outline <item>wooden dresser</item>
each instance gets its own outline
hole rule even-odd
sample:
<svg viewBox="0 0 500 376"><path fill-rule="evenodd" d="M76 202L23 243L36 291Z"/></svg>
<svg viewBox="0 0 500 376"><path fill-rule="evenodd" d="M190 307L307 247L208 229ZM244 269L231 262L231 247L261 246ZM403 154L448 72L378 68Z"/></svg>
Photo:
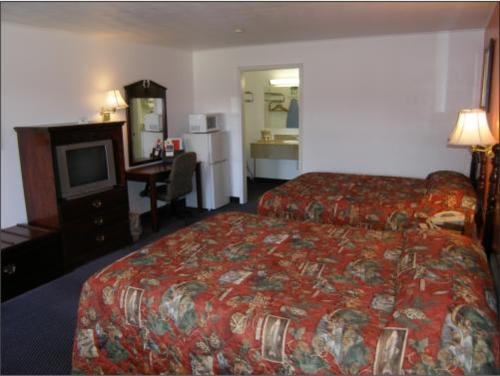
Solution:
<svg viewBox="0 0 500 376"><path fill-rule="evenodd" d="M18 135L18 139L28 222L31 225L58 231L60 235L64 269L68 270L89 260L131 243L128 218L129 212L123 153L122 127L124 122L108 122L95 124L24 127L15 128ZM56 151L57 146L95 141L100 140L112 140L116 180L116 185L98 193L89 194L79 198L67 199L62 198L58 174Z"/></svg>

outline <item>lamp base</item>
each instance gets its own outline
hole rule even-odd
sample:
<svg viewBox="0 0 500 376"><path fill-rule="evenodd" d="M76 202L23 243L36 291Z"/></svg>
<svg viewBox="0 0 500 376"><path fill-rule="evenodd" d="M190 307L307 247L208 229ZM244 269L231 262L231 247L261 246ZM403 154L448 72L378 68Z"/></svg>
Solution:
<svg viewBox="0 0 500 376"><path fill-rule="evenodd" d="M494 157L493 146L494 145L490 145L486 146L472 146L472 152L478 152L485 153L488 158L490 158Z"/></svg>
<svg viewBox="0 0 500 376"><path fill-rule="evenodd" d="M107 122L111 120L111 117L109 112L101 112L101 114L103 122Z"/></svg>

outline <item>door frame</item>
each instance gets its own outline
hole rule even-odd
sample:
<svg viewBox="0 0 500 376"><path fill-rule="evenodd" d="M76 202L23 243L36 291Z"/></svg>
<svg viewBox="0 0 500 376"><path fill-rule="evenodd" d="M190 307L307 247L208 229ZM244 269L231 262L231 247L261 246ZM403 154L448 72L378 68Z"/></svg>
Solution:
<svg viewBox="0 0 500 376"><path fill-rule="evenodd" d="M293 63L289 64L262 65L244 66L238 67L238 88L240 103L240 120L241 148L242 188L240 202L243 204L248 201L247 176L245 154L245 131L244 108L244 91L242 83L243 74L247 72L258 71L263 71L283 69L291 69L295 68L299 70L300 93L299 98L299 131L298 170L301 175L303 168L303 161L304 127L303 123L304 113L304 68L303 63Z"/></svg>

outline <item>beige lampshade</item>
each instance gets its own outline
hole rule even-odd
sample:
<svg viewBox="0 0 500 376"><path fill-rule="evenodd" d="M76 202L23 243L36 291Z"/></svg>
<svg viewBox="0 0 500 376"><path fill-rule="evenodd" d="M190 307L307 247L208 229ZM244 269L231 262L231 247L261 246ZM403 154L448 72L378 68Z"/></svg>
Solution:
<svg viewBox="0 0 500 376"><path fill-rule="evenodd" d="M454 145L459 145L470 146L479 145L484 146L496 144L496 141L491 132L488 123L485 111L481 109L465 109L460 111L455 128L449 136L449 144Z"/></svg>
<svg viewBox="0 0 500 376"><path fill-rule="evenodd" d="M120 109L127 108L128 106L121 95L119 90L111 90L107 92L106 97L106 103L105 107L108 109Z"/></svg>

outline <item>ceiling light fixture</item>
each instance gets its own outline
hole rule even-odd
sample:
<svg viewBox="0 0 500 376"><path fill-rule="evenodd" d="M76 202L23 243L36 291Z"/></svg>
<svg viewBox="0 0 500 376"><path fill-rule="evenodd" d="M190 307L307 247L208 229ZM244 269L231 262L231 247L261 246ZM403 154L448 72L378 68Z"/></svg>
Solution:
<svg viewBox="0 0 500 376"><path fill-rule="evenodd" d="M295 78L291 77L293 78L284 78L270 79L270 82L271 86L278 87L298 87L299 85L299 78Z"/></svg>
<svg viewBox="0 0 500 376"><path fill-rule="evenodd" d="M243 33L244 31L244 29L240 28L235 28L234 31L236 33Z"/></svg>

